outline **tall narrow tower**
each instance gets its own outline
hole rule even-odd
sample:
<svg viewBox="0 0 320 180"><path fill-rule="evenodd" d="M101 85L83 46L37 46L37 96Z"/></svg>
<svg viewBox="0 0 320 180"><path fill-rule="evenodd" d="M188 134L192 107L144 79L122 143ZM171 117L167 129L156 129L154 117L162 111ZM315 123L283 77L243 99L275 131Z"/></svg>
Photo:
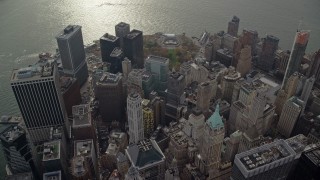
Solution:
<svg viewBox="0 0 320 180"><path fill-rule="evenodd" d="M122 22L121 22L115 26L115 30L116 36L120 38L120 46L123 50L123 44L124 46L123 39L130 31L130 25L126 23Z"/></svg>
<svg viewBox="0 0 320 180"><path fill-rule="evenodd" d="M310 31L303 30L296 32L296 33L293 46L291 52L285 74L282 84L281 89L283 89L289 77L295 72L299 72L299 71L301 64L302 59L305 53L305 52L308 42L310 34Z"/></svg>
<svg viewBox="0 0 320 180"><path fill-rule="evenodd" d="M202 173L208 174L212 169L214 169L218 168L220 163L221 157L221 149L224 138L225 131L223 122L219 112L220 111L219 104L217 104L215 111L211 117L207 120L201 142L200 143L199 150L200 154L197 156L196 163Z"/></svg>
<svg viewBox="0 0 320 180"><path fill-rule="evenodd" d="M144 60L143 41L143 32L138 30L135 30L135 29L131 31L123 38L123 48L125 56L129 58L131 60L132 64L133 67L136 68L142 69L144 66Z"/></svg>
<svg viewBox="0 0 320 180"><path fill-rule="evenodd" d="M240 19L236 16L233 16L232 20L230 22L229 20L228 27L228 34L232 35L232 36L236 37L238 32Z"/></svg>
<svg viewBox="0 0 320 180"><path fill-rule="evenodd" d="M64 73L66 74L77 78L80 85L83 85L86 81L88 76L88 72L87 65L85 59L85 53L82 34L81 27L82 26L74 25L69 25L61 32L56 36L57 41L62 63Z"/></svg>
<svg viewBox="0 0 320 180"><path fill-rule="evenodd" d="M129 140L130 143L138 143L139 141L144 139L144 132L143 117L142 104L142 100L141 96L137 93L132 93L128 95L127 100L127 112L128 116L129 132L130 139Z"/></svg>

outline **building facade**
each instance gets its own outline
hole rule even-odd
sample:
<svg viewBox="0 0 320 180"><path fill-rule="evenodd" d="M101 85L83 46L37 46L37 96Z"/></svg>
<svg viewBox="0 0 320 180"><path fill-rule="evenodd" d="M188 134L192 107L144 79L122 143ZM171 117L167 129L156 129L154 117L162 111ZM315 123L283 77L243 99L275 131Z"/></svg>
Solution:
<svg viewBox="0 0 320 180"><path fill-rule="evenodd" d="M219 113L220 109L219 110L219 105L217 105L214 113L213 114L207 121L204 128L204 132L200 141L199 150L199 154L196 156L195 161L196 166L199 167L200 171L204 174L209 174L209 176L212 176L211 172L215 169L218 169L220 165L221 159L221 148L222 146L225 133L224 124L222 120L222 118Z"/></svg>
<svg viewBox="0 0 320 180"><path fill-rule="evenodd" d="M123 94L122 77L120 73L114 74L98 70L93 74L93 86L95 98L99 101L99 110L101 115L104 122L110 123L113 121L117 121L119 122L123 120L124 105L123 98Z"/></svg>
<svg viewBox="0 0 320 180"><path fill-rule="evenodd" d="M147 71L151 72L154 78L155 84L155 89L158 93L160 95L164 96L164 92L167 88L167 84L169 69L169 59L167 58L156 56L149 56L146 60L145 66Z"/></svg>
<svg viewBox="0 0 320 180"><path fill-rule="evenodd" d="M123 40L123 39L130 31L130 25L124 22L122 22L118 23L115 27L115 33L118 38L119 36L120 42L120 47L123 49L124 48L123 43L124 45Z"/></svg>
<svg viewBox="0 0 320 180"><path fill-rule="evenodd" d="M273 179L286 179L290 171L294 161L296 153L284 140L279 140L272 143L268 144L246 151L236 155L232 169L231 180L238 180Z"/></svg>
<svg viewBox="0 0 320 180"><path fill-rule="evenodd" d="M275 59L275 55L276 51L278 48L279 38L276 37L271 35L267 35L262 41L262 51L258 60L257 65L259 68L267 72L273 70Z"/></svg>
<svg viewBox="0 0 320 180"><path fill-rule="evenodd" d="M5 161L6 161L8 167L12 174L14 174L32 172L34 177L39 177L39 172L33 159L31 149L29 145L29 143L27 139L26 133L21 127L16 124L1 124L2 129L1 130L0 138Z"/></svg>
<svg viewBox="0 0 320 180"><path fill-rule="evenodd" d="M13 70L11 78L11 86L17 101L18 105L31 139L32 143L36 144L48 140L50 135L50 127L62 126L66 131L68 128L68 122L66 119L66 112L61 92L58 71L55 61L39 61L34 65L29 67L16 70Z"/></svg>
<svg viewBox="0 0 320 180"><path fill-rule="evenodd" d="M239 26L240 19L236 16L233 16L232 20L228 22L228 29L227 33L235 37L237 37Z"/></svg>
<svg viewBox="0 0 320 180"><path fill-rule="evenodd" d="M299 72L302 60L304 55L305 55L305 51L307 46L310 34L310 32L308 31L298 31L296 34L291 52L286 70L282 84L282 88L286 85L287 81L293 73L298 72Z"/></svg>
<svg viewBox="0 0 320 180"><path fill-rule="evenodd" d="M136 68L142 69L144 66L144 60L143 41L143 32L138 30L136 30L134 29L123 38L123 43L124 48L123 48L125 56L131 60L132 64L133 67Z"/></svg>
<svg viewBox="0 0 320 180"><path fill-rule="evenodd" d="M295 125L295 124L300 116L302 110L304 106L304 102L296 97L294 96L293 96L286 102L283 108L279 121L277 125L277 128L281 134L288 138L291 134Z"/></svg>
<svg viewBox="0 0 320 180"><path fill-rule="evenodd" d="M127 113L128 117L129 133L129 143L137 143L140 141L144 139L144 130L143 115L142 104L142 100L140 95L136 93L132 93L128 95L127 100Z"/></svg>
<svg viewBox="0 0 320 180"><path fill-rule="evenodd" d="M115 47L120 47L120 41L119 37L114 36L107 33L100 38L100 46L102 61L105 62L111 62L110 56Z"/></svg>
<svg viewBox="0 0 320 180"><path fill-rule="evenodd" d="M81 27L82 26L74 25L69 25L61 32L56 36L57 41L60 55L64 73L71 76L76 77L79 82L80 85L82 85L86 82L88 75L88 70L87 66L85 53L82 34Z"/></svg>

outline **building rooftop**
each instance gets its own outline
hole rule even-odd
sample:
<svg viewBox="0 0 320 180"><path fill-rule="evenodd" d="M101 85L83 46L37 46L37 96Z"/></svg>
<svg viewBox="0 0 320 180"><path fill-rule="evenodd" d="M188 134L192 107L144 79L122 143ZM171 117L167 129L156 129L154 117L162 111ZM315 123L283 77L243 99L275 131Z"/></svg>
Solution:
<svg viewBox="0 0 320 180"><path fill-rule="evenodd" d="M253 34L258 35L258 32L256 30L244 29L243 28L243 33L249 33Z"/></svg>
<svg viewBox="0 0 320 180"><path fill-rule="evenodd" d="M149 81L152 77L152 76L151 72L145 71L144 71L142 75L142 81L146 82Z"/></svg>
<svg viewBox="0 0 320 180"><path fill-rule="evenodd" d="M235 22L239 23L240 19L236 16L233 16L232 20L230 21Z"/></svg>
<svg viewBox="0 0 320 180"><path fill-rule="evenodd" d="M229 50L225 48L223 49L218 49L217 52L218 53L223 55L229 58L233 58L232 52Z"/></svg>
<svg viewBox="0 0 320 180"><path fill-rule="evenodd" d="M111 142L113 143L109 143L108 147L105 153L109 155L116 156L117 155L119 151L119 148L116 143L115 145L115 142Z"/></svg>
<svg viewBox="0 0 320 180"><path fill-rule="evenodd" d="M287 163L294 160L296 154L294 150L283 140L279 140L247 151L246 151L236 155L234 163L239 169L246 179L257 174L277 167Z"/></svg>
<svg viewBox="0 0 320 180"><path fill-rule="evenodd" d="M233 68L235 67L230 67L228 68L228 72L224 77L224 79L234 81L239 80L241 78L241 74L237 71Z"/></svg>
<svg viewBox="0 0 320 180"><path fill-rule="evenodd" d="M14 69L11 76L11 80L12 82L21 80L24 81L29 80L27 81L33 80L45 78L47 78L53 75L55 61L53 60L39 60L38 62L33 65L31 65L28 67L18 69Z"/></svg>
<svg viewBox="0 0 320 180"><path fill-rule="evenodd" d="M215 110L215 111L211 117L207 120L207 124L213 129L218 129L225 126L224 125L224 124L220 115L220 111L219 104L217 104Z"/></svg>
<svg viewBox="0 0 320 180"><path fill-rule="evenodd" d="M90 106L87 104L80 104L82 105L77 105L72 107L73 121L73 126L84 126L91 125L91 121Z"/></svg>
<svg viewBox="0 0 320 180"><path fill-rule="evenodd" d="M315 144L313 147L312 147L306 151L305 150L304 154L312 163L318 167L320 167L320 143Z"/></svg>
<svg viewBox="0 0 320 180"><path fill-rule="evenodd" d="M150 61L153 62L164 64L168 64L169 63L169 59L168 58L157 56L151 55L147 57L146 62Z"/></svg>
<svg viewBox="0 0 320 180"><path fill-rule="evenodd" d="M130 93L129 96L130 98L135 99L140 97L141 96L137 93Z"/></svg>
<svg viewBox="0 0 320 180"><path fill-rule="evenodd" d="M69 89L69 88L76 80L76 79L71 77L65 76L61 76L60 79L61 91L64 92Z"/></svg>
<svg viewBox="0 0 320 180"><path fill-rule="evenodd" d="M144 69L132 69L130 73L128 75L129 80L132 79L136 79L136 78L140 80L142 79L142 76L145 71Z"/></svg>
<svg viewBox="0 0 320 180"><path fill-rule="evenodd" d="M279 84L270 79L269 79L265 77L261 77L259 80L264 83L274 88L278 86L279 86Z"/></svg>
<svg viewBox="0 0 320 180"><path fill-rule="evenodd" d="M126 35L126 38L130 39L134 39L135 38L141 34L142 34L142 31L141 31L134 29L131 31L129 31L131 32Z"/></svg>
<svg viewBox="0 0 320 180"><path fill-rule="evenodd" d="M1 133L0 138L1 140L6 142L9 143L13 142L17 139L24 134L25 134L25 131L19 126L15 124L10 124L4 131L0 132Z"/></svg>
<svg viewBox="0 0 320 180"><path fill-rule="evenodd" d="M130 25L124 22L121 22L117 24L116 27L123 27L121 28L125 27L130 26Z"/></svg>
<svg viewBox="0 0 320 180"><path fill-rule="evenodd" d="M121 48L117 47L115 47L112 52L111 51L110 57L118 57L122 55L123 54L123 50L122 52Z"/></svg>
<svg viewBox="0 0 320 180"><path fill-rule="evenodd" d="M43 180L60 180L62 179L61 175L61 171L53 171L55 172L51 172L45 173L43 175Z"/></svg>
<svg viewBox="0 0 320 180"><path fill-rule="evenodd" d="M59 140L56 140L52 141L44 143L43 148L43 159L41 160L46 161L55 160L60 158L60 151L61 141Z"/></svg>
<svg viewBox="0 0 320 180"><path fill-rule="evenodd" d="M56 36L57 39L66 39L70 38L73 34L75 32L81 30L81 26L77 25L68 25L66 28L57 35Z"/></svg>
<svg viewBox="0 0 320 180"><path fill-rule="evenodd" d="M304 134L300 134L285 140L287 143L297 154L301 154L304 150L305 148L308 144L308 138L303 135Z"/></svg>
<svg viewBox="0 0 320 180"><path fill-rule="evenodd" d="M301 30L297 32L296 39L295 43L297 44L306 45L309 39L310 33L310 31L306 30Z"/></svg>
<svg viewBox="0 0 320 180"><path fill-rule="evenodd" d="M161 150L158 146L156 142L153 140L145 139L136 144L129 145L126 150L126 153L130 160L132 164L133 165L139 169L147 168L156 164L160 163L164 163L165 156L164 155Z"/></svg>
<svg viewBox="0 0 320 180"><path fill-rule="evenodd" d="M177 72L172 72L169 74L169 78L177 79L178 81L182 81L184 78L185 77L181 74Z"/></svg>
<svg viewBox="0 0 320 180"><path fill-rule="evenodd" d="M85 175L88 171L87 162L83 156L76 156L72 158L71 163L71 167L72 175L77 176L75 177L80 177Z"/></svg>
<svg viewBox="0 0 320 180"><path fill-rule="evenodd" d="M103 85L118 84L118 83L121 79L122 77L120 73L114 74L107 72L106 72L102 70L98 70L94 72L94 77L96 80L96 84L99 85Z"/></svg>
<svg viewBox="0 0 320 180"><path fill-rule="evenodd" d="M111 41L109 42L114 42L118 39L120 38L107 33L105 33L100 39L100 40Z"/></svg>
<svg viewBox="0 0 320 180"><path fill-rule="evenodd" d="M268 85L263 82L259 79L257 79L251 82L246 82L242 84L242 89L249 93L250 92L252 92L259 89L264 89L268 88Z"/></svg>
<svg viewBox="0 0 320 180"><path fill-rule="evenodd" d="M91 139L87 139L89 140L80 140L74 141L74 152L75 156L91 156L91 153L94 149L93 144L93 140Z"/></svg>

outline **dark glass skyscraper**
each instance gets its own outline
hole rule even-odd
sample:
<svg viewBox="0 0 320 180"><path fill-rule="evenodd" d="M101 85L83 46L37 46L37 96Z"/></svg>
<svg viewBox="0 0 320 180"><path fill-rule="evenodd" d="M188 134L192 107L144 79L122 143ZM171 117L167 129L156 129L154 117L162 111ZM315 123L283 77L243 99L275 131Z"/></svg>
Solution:
<svg viewBox="0 0 320 180"><path fill-rule="evenodd" d="M8 167L13 174L30 172L31 170L33 173L34 177L38 177L38 172L36 168L35 164L32 158L31 149L29 145L27 140L26 133L21 127L16 124L12 123L8 123L10 124L1 124L2 128L5 127L0 133L0 138L4 154Z"/></svg>
<svg viewBox="0 0 320 180"><path fill-rule="evenodd" d="M117 37L119 37L120 41L120 46L123 50L124 47L123 46L123 39L130 31L130 25L126 23L122 22L121 22L115 26L115 32Z"/></svg>
<svg viewBox="0 0 320 180"><path fill-rule="evenodd" d="M59 76L56 63L51 61L40 61L32 66L16 70L13 70L11 78L11 86L19 107L21 113L32 141L35 144L48 140L50 136L50 127L65 126L67 122L66 119L66 113L60 89Z"/></svg>
<svg viewBox="0 0 320 180"><path fill-rule="evenodd" d="M183 93L185 85L185 81L184 78L185 78L182 74L175 72L173 72L169 74L167 87L168 87L167 91L165 113L166 120L165 124L168 124L173 121L176 121L178 117L178 108L180 104L180 100L181 96Z"/></svg>
<svg viewBox="0 0 320 180"><path fill-rule="evenodd" d="M296 34L294 42L289 59L284 78L282 84L281 88L285 88L284 87L288 79L293 73L297 71L298 72L300 68L302 59L305 54L305 52L308 42L310 34L310 32L308 31L302 30L304 31L300 31L296 32Z"/></svg>
<svg viewBox="0 0 320 180"><path fill-rule="evenodd" d="M110 64L110 69L109 71L114 74L119 73L117 72L122 72L122 62L124 59L124 55L122 50L120 49L122 48L117 47L115 48L114 48L110 55L110 60L111 66Z"/></svg>
<svg viewBox="0 0 320 180"><path fill-rule="evenodd" d="M115 47L120 47L120 40L119 38L114 36L107 33L100 38L100 45L102 61L106 62L110 62L110 56Z"/></svg>
<svg viewBox="0 0 320 180"><path fill-rule="evenodd" d="M80 85L82 85L85 83L88 76L88 72L87 65L85 59L85 55L81 26L75 25L69 25L61 32L56 36L57 41L64 73L66 74L77 78Z"/></svg>
<svg viewBox="0 0 320 180"><path fill-rule="evenodd" d="M258 60L257 66L263 70L267 71L271 71L272 70L274 66L275 56L276 51L278 48L279 39L276 37L268 34L266 38L263 38L262 51L260 56Z"/></svg>
<svg viewBox="0 0 320 180"><path fill-rule="evenodd" d="M230 22L229 20L228 27L228 34L232 35L232 36L236 37L238 32L240 19L236 16L233 16L232 20Z"/></svg>
<svg viewBox="0 0 320 180"><path fill-rule="evenodd" d="M129 34L127 34L124 38L124 52L125 56L129 58L131 60L133 68L143 68L144 66L144 61L143 42L143 32L138 30L133 29Z"/></svg>

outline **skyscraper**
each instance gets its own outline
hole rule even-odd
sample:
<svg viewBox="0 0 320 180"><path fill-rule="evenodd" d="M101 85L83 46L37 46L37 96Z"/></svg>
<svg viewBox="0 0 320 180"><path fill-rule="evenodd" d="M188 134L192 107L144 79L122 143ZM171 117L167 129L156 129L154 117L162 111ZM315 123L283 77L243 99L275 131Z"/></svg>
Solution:
<svg viewBox="0 0 320 180"><path fill-rule="evenodd" d="M224 99L229 103L231 103L233 91L234 86L239 79L241 78L241 74L240 73L236 71L234 67L229 67L227 73L223 77L221 82L221 86L223 98Z"/></svg>
<svg viewBox="0 0 320 180"><path fill-rule="evenodd" d="M119 37L120 41L120 46L123 50L124 47L124 44L123 39L130 31L130 25L126 23L122 22L121 22L115 26L115 32L117 37Z"/></svg>
<svg viewBox="0 0 320 180"><path fill-rule="evenodd" d="M109 62L111 63L110 68L110 72L115 74L119 72L122 72L122 62L124 59L124 55L122 50L118 47L114 48L110 55L110 60Z"/></svg>
<svg viewBox="0 0 320 180"><path fill-rule="evenodd" d="M126 179L135 180L140 180L139 175L143 178L140 179L151 180L162 180L164 179L165 171L165 156L155 140L145 139L137 143L129 145L126 150L126 154L130 162L131 166L128 171L128 173L126 177ZM136 169L139 173L137 173L131 174L133 169L132 168L136 168Z"/></svg>
<svg viewBox="0 0 320 180"><path fill-rule="evenodd" d="M290 171L295 159L296 155L295 151L283 140L279 140L272 143L268 144L240 153L235 156L234 164L232 168L231 180L244 180L273 179L286 179Z"/></svg>
<svg viewBox="0 0 320 180"><path fill-rule="evenodd" d="M178 108L180 104L180 99L183 93L185 85L185 83L184 78L186 77L181 74L176 72L173 72L169 74L168 80L166 100L166 107L165 114L166 120L165 124L169 124L172 121L176 121L178 117Z"/></svg>
<svg viewBox="0 0 320 180"><path fill-rule="evenodd" d="M291 52L285 74L282 84L281 89L284 88L285 85L290 76L295 72L299 72L301 64L302 59L305 54L305 52L308 42L310 34L310 32L308 31L302 30L304 31L300 31L296 32L296 33L293 46Z"/></svg>
<svg viewBox="0 0 320 180"><path fill-rule="evenodd" d="M285 103L283 109L278 123L277 128L281 134L288 138L291 134L296 122L299 117L302 110L304 106L304 102L296 97L294 96L293 96Z"/></svg>
<svg viewBox="0 0 320 180"><path fill-rule="evenodd" d="M93 86L95 97L99 102L99 110L101 115L104 122L110 123L113 121L120 121L123 119L124 105L124 100L122 80L122 76L118 73L119 74L114 74L97 70L93 75Z"/></svg>
<svg viewBox="0 0 320 180"><path fill-rule="evenodd" d="M213 87L211 83L210 85L210 82L203 82L198 86L197 99L197 106L201 111L205 113L208 112L210 104L210 98L207 96L213 91Z"/></svg>
<svg viewBox="0 0 320 180"><path fill-rule="evenodd" d="M309 70L307 74L308 77L315 76L315 80L318 85L320 85L320 49L312 55L312 62L311 62Z"/></svg>
<svg viewBox="0 0 320 180"><path fill-rule="evenodd" d="M13 70L11 78L11 86L27 129L30 135L31 140L35 145L39 142L48 140L50 136L50 127L63 126L66 131L69 122L66 119L66 113L60 88L58 70L55 62L51 61L40 61L32 66L15 70Z"/></svg>
<svg viewBox="0 0 320 180"><path fill-rule="evenodd" d="M236 68L236 71L240 72L241 76L243 77L248 73L250 72L252 65L251 46L246 46L240 50L240 53Z"/></svg>
<svg viewBox="0 0 320 180"><path fill-rule="evenodd" d="M1 124L1 128L3 128L0 132L0 138L4 155L4 157L7 163L9 169L13 174L30 172L31 170L33 173L34 177L38 177L39 176L38 171L32 158L31 148L30 147L27 140L26 133L21 127L16 124Z"/></svg>
<svg viewBox="0 0 320 180"><path fill-rule="evenodd" d="M277 50L276 52L275 61L275 68L280 75L284 75L287 67L290 55L291 52L289 50L285 51L281 50Z"/></svg>
<svg viewBox="0 0 320 180"><path fill-rule="evenodd" d="M232 20L228 22L228 31L227 33L235 37L236 37L238 32L240 19L236 16L233 16Z"/></svg>
<svg viewBox="0 0 320 180"><path fill-rule="evenodd" d="M122 71L124 79L125 80L127 80L128 76L132 69L131 66L131 62L128 58L124 58L124 60L122 62Z"/></svg>
<svg viewBox="0 0 320 180"><path fill-rule="evenodd" d="M83 85L86 81L88 76L88 72L85 54L82 34L81 27L82 26L74 25L69 25L61 32L56 36L57 41L62 64L64 73L66 74L77 78L80 85Z"/></svg>
<svg viewBox="0 0 320 180"><path fill-rule="evenodd" d="M151 72L154 77L155 83L155 88L157 92L161 95L164 95L164 92L167 88L167 82L169 70L169 59L167 58L156 56L152 56L151 54L146 60L146 65L145 63L146 69L147 71Z"/></svg>
<svg viewBox="0 0 320 180"><path fill-rule="evenodd" d="M110 55L114 48L119 47L120 47L120 39L117 37L107 33L100 38L100 45L102 61L105 62L110 62Z"/></svg>
<svg viewBox="0 0 320 180"><path fill-rule="evenodd" d="M144 61L143 42L143 32L138 30L136 30L134 29L124 37L123 41L124 43L124 48L123 48L125 56L129 58L131 60L133 68L143 68L144 66Z"/></svg>
<svg viewBox="0 0 320 180"><path fill-rule="evenodd" d="M313 76L309 78L305 80L305 81L302 92L300 98L303 102L304 100L304 102L306 105L309 98L311 92L314 84L315 82L315 77Z"/></svg>
<svg viewBox="0 0 320 180"><path fill-rule="evenodd" d="M42 165L46 173L58 171L61 171L61 177L64 179L68 179L68 165L67 160L68 162L67 155L67 150L66 143L61 140L55 140L47 142L46 141L43 145L42 160Z"/></svg>
<svg viewBox="0 0 320 180"><path fill-rule="evenodd" d="M257 54L257 50L256 48L258 40L258 32L254 30L250 30L244 29L242 35L240 37L241 44L244 46L249 45L247 46L251 46L251 51L252 55L256 55Z"/></svg>
<svg viewBox="0 0 320 180"><path fill-rule="evenodd" d="M136 93L132 93L128 95L127 100L127 110L129 129L129 138L130 136L129 142L132 143L137 143L142 140L144 139L144 128L143 117L142 104L142 100L140 95Z"/></svg>
<svg viewBox="0 0 320 180"><path fill-rule="evenodd" d="M297 73L293 73L287 81L286 85L281 89L278 92L277 97L275 101L276 109L276 113L281 115L282 109L287 100L291 97L298 94L299 90L299 85L301 85L303 80L304 80L304 76L302 74L295 72Z"/></svg>
<svg viewBox="0 0 320 180"><path fill-rule="evenodd" d="M148 107L143 107L143 112L144 134L145 137L150 137L154 130L154 113L152 109Z"/></svg>
<svg viewBox="0 0 320 180"><path fill-rule="evenodd" d="M266 38L263 38L262 47L262 51L258 60L257 65L257 66L263 70L268 71L274 70L273 69L274 65L275 55L276 51L278 48L279 39L276 37L268 34Z"/></svg>
<svg viewBox="0 0 320 180"><path fill-rule="evenodd" d="M207 120L204 130L204 133L200 142L199 150L199 154L196 158L195 163L199 168L202 173L206 174L210 174L210 173L213 169L217 169L220 165L221 157L221 150L224 138L225 131L224 126L224 124L221 117L219 113L220 109L218 104L216 107L215 111L211 117Z"/></svg>

